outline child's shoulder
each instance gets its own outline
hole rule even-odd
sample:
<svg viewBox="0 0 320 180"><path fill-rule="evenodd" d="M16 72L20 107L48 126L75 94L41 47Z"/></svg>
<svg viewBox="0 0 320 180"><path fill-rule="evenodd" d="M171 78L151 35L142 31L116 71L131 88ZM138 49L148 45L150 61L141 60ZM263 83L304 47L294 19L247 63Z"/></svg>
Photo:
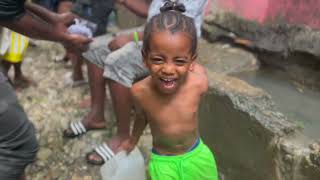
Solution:
<svg viewBox="0 0 320 180"><path fill-rule="evenodd" d="M149 86L150 82L150 76L148 76L148 77L144 79L133 84L133 86L131 88L131 94L132 94L134 98L138 98L142 96L144 96L142 95L147 93L150 88Z"/></svg>
<svg viewBox="0 0 320 180"><path fill-rule="evenodd" d="M208 87L208 78L206 68L201 65L196 63L191 70L191 77L190 81L194 86L201 87L201 88L203 91L207 91Z"/></svg>

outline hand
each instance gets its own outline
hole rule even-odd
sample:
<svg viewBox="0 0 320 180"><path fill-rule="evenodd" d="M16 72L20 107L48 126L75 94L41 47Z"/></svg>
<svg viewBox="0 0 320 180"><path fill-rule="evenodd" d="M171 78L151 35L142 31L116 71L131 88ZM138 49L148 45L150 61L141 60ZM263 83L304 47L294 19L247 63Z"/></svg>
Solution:
<svg viewBox="0 0 320 180"><path fill-rule="evenodd" d="M84 36L75 34L69 34L67 31L68 27L73 23L75 18L78 17L74 14L69 12L68 13L56 14L53 23L52 21L53 27L55 32L60 33L63 38L62 43L65 47L67 50L72 51L77 53L82 52L88 49L88 44L93 41L92 40Z"/></svg>
<svg viewBox="0 0 320 180"><path fill-rule="evenodd" d="M59 33L67 33L67 30L69 26L73 23L74 23L74 19L77 17L73 13L67 13L57 14L57 12L54 16L54 18L52 22L51 22L54 29L54 31L58 32Z"/></svg>
<svg viewBox="0 0 320 180"><path fill-rule="evenodd" d="M85 51L88 50L88 45L91 41L92 43L92 39L90 39L84 36L75 34L66 34L66 41L65 41L62 43L67 50L76 53L80 53Z"/></svg>
<svg viewBox="0 0 320 180"><path fill-rule="evenodd" d="M55 14L54 22L52 23L57 24L61 24L65 26L66 28L72 24L74 23L74 19L78 17L78 16L70 12L66 12L68 13Z"/></svg>
<svg viewBox="0 0 320 180"><path fill-rule="evenodd" d="M127 154L131 153L131 152L135 147L138 141L138 139L134 137L130 136L132 137L127 138L126 140L122 141L120 145L118 146L117 151L118 152L123 150L127 152Z"/></svg>
<svg viewBox="0 0 320 180"><path fill-rule="evenodd" d="M130 35L126 35L122 34L123 35L119 35L114 38L108 45L108 46L111 51L114 51L122 47L129 42L133 40L130 37Z"/></svg>

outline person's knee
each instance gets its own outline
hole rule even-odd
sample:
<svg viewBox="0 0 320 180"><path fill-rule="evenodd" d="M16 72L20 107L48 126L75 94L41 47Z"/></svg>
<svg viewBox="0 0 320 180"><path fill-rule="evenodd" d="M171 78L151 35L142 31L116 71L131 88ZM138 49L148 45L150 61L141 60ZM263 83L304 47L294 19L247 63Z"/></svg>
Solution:
<svg viewBox="0 0 320 180"><path fill-rule="evenodd" d="M34 133L26 143L24 149L24 153L25 151L27 155L28 153L29 158L31 161L35 161L36 159L37 153L39 149L39 144L38 142L35 134Z"/></svg>

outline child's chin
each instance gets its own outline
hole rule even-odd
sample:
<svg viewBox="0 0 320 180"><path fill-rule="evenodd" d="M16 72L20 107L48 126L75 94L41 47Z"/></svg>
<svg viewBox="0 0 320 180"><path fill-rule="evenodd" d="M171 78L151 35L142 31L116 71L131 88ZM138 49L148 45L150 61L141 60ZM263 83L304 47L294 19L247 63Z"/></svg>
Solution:
<svg viewBox="0 0 320 180"><path fill-rule="evenodd" d="M161 93L166 94L174 94L176 92L177 88L175 87L171 87L169 88L165 87L161 87L160 89Z"/></svg>

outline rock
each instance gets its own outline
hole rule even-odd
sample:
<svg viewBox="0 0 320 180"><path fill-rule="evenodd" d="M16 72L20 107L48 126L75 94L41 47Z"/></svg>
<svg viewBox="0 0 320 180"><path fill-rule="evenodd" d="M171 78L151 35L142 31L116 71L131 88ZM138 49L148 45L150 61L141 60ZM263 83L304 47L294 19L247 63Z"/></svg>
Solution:
<svg viewBox="0 0 320 180"><path fill-rule="evenodd" d="M286 154L284 158L284 161L288 163L292 163L293 162L293 158L292 155L288 154Z"/></svg>
<svg viewBox="0 0 320 180"><path fill-rule="evenodd" d="M72 180L83 180L83 178L81 176L77 175L73 175L71 179Z"/></svg>
<svg viewBox="0 0 320 180"><path fill-rule="evenodd" d="M51 150L46 148L41 148L43 149L39 149L41 150L39 151L37 156L39 160L44 161L46 160L51 156L52 152Z"/></svg>
<svg viewBox="0 0 320 180"><path fill-rule="evenodd" d="M320 154L318 153L311 153L310 156L309 156L312 163L318 166L320 166Z"/></svg>
<svg viewBox="0 0 320 180"><path fill-rule="evenodd" d="M92 177L90 176L84 176L83 180L92 180Z"/></svg>
<svg viewBox="0 0 320 180"><path fill-rule="evenodd" d="M78 156L79 157L81 153L86 147L87 146L85 142L81 141L78 141L74 143L72 149L72 154L73 152L74 156Z"/></svg>
<svg viewBox="0 0 320 180"><path fill-rule="evenodd" d="M320 150L320 144L318 143L313 143L309 145L309 148L313 151L319 152Z"/></svg>

